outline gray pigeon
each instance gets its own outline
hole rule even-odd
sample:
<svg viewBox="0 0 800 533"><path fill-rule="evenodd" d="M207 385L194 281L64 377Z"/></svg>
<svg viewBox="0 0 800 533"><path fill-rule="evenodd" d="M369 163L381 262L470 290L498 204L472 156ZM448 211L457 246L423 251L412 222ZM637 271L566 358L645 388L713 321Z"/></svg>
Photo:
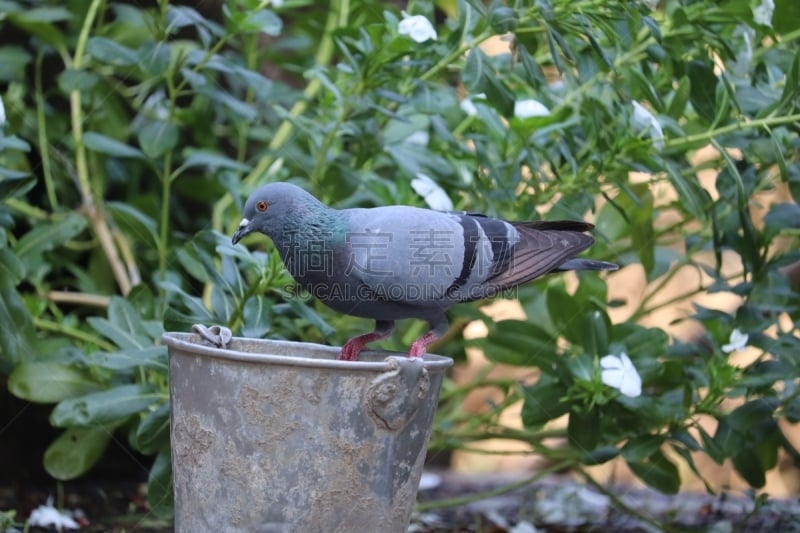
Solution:
<svg viewBox="0 0 800 533"><path fill-rule="evenodd" d="M583 233L593 228L590 223L575 221L545 221L511 222L467 212L444 212L408 206L341 209L329 208L303 189L288 183L271 183L256 190L247 200L242 221L232 239L234 245L251 232L260 232L271 238L288 270L300 286L338 312L376 320L375 331L347 340L338 359L355 361L366 344L390 336L397 319L416 318L428 321L429 331L410 345L409 357L423 356L429 344L443 335L449 327L445 312L453 304L490 297L549 272L569 270L614 270L618 265L574 257L593 244L594 238Z"/></svg>

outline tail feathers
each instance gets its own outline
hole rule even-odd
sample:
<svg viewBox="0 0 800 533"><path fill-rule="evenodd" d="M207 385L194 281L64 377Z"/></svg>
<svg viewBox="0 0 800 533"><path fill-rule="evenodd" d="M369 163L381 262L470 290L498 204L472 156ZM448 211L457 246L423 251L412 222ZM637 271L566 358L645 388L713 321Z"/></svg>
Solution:
<svg viewBox="0 0 800 533"><path fill-rule="evenodd" d="M618 270L619 265L603 261L587 259L582 259L574 258L566 261L556 268L556 271L581 270Z"/></svg>

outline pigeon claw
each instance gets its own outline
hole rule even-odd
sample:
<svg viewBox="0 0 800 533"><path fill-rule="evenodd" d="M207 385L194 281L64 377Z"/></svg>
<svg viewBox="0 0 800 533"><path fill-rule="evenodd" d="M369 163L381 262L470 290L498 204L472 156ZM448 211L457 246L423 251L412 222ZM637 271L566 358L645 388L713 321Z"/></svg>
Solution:
<svg viewBox="0 0 800 533"><path fill-rule="evenodd" d="M411 358L422 357L426 354L427 346L439 338L437 334L432 331L429 331L411 344L410 350L408 356Z"/></svg>
<svg viewBox="0 0 800 533"><path fill-rule="evenodd" d="M339 355L338 360L353 361L357 361L360 353L364 346L364 345L356 341L357 338L349 341L343 346Z"/></svg>

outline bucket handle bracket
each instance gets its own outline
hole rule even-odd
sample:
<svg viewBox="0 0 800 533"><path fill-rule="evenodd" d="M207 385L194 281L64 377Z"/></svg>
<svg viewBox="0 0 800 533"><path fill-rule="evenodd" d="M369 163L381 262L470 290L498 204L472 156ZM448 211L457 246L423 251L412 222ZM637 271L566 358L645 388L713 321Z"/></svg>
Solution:
<svg viewBox="0 0 800 533"><path fill-rule="evenodd" d="M385 359L388 369L373 380L367 392L367 405L370 413L380 426L391 431L397 431L405 427L413 417L420 405L426 399L430 384L430 378L421 358L411 358L390 356Z"/></svg>

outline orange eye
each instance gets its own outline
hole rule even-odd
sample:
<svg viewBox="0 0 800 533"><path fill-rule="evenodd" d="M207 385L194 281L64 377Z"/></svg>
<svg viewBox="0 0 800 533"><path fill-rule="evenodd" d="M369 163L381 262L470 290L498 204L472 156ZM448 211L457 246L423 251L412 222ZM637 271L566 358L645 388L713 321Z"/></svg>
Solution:
<svg viewBox="0 0 800 533"><path fill-rule="evenodd" d="M265 212L266 211L268 207L268 203L267 202L262 200L263 201L259 201L256 203L256 207L257 211L261 212Z"/></svg>

